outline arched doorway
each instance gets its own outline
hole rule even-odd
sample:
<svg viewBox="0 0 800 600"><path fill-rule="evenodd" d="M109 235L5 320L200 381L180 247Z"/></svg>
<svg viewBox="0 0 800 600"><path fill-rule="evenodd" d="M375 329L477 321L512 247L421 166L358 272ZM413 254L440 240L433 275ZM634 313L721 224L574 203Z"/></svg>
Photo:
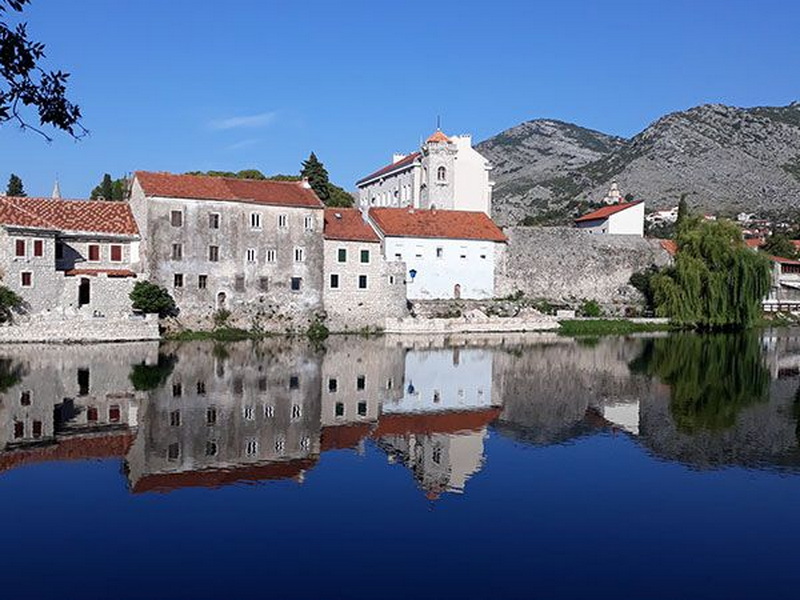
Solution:
<svg viewBox="0 0 800 600"><path fill-rule="evenodd" d="M453 295L455 299L460 299L461 297L461 288L460 284L455 284L454 289Z"/></svg>
<svg viewBox="0 0 800 600"><path fill-rule="evenodd" d="M79 307L90 304L91 297L90 296L90 280L87 278L81 278L79 283L78 296L78 305Z"/></svg>
<svg viewBox="0 0 800 600"><path fill-rule="evenodd" d="M225 308L226 302L227 297L225 292L219 292L217 295L217 309L221 309Z"/></svg>

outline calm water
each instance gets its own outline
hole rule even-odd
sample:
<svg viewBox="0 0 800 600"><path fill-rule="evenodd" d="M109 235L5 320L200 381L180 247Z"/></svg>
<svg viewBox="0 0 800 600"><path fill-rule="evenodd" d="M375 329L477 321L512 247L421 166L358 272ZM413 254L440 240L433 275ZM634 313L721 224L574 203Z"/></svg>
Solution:
<svg viewBox="0 0 800 600"><path fill-rule="evenodd" d="M797 554L800 537L800 332L786 330L757 336L689 336L576 340L552 337L432 340L336 338L320 349L289 341L230 344L199 343L0 348L0 503L4 550L1 565L3 598L548 598L573 597L664 598L795 598L800 584Z"/></svg>

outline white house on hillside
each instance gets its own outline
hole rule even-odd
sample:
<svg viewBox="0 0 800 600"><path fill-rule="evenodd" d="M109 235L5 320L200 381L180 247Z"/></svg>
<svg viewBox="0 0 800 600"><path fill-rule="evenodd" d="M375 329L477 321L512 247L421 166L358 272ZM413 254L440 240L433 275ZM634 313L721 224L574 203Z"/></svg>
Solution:
<svg viewBox="0 0 800 600"><path fill-rule="evenodd" d="M575 219L575 226L594 234L619 235L635 235L643 238L644 232L644 201L624 202L604 207Z"/></svg>
<svg viewBox="0 0 800 600"><path fill-rule="evenodd" d="M383 252L387 261L401 261L406 263L407 298L412 299L454 299L463 298L480 299L494 297L495 268L499 255L505 249L506 237L484 212L424 210L412 208L373 208L368 211L368 217L383 241Z"/></svg>
<svg viewBox="0 0 800 600"><path fill-rule="evenodd" d="M480 211L490 216L491 210L492 182L488 176L492 165L473 148L471 136L465 135L448 137L439 129L422 144L420 150L407 155L395 154L391 163L357 181L360 207L364 210L370 207L409 207L427 209Z"/></svg>

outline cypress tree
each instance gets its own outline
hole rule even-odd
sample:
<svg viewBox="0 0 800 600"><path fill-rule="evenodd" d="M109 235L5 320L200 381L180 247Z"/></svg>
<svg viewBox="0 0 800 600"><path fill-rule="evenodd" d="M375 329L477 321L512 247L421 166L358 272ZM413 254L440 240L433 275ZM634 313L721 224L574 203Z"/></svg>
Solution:
<svg viewBox="0 0 800 600"><path fill-rule="evenodd" d="M7 187L6 194L7 196L24 197L26 196L26 192L24 190L23 182L21 178L15 174L11 174L9 180Z"/></svg>
<svg viewBox="0 0 800 600"><path fill-rule="evenodd" d="M327 171L322 163L318 159L313 151L307 160L302 163L301 177L307 178L311 187L323 203L327 205L330 199L329 179Z"/></svg>
<svg viewBox="0 0 800 600"><path fill-rule="evenodd" d="M687 194L683 193L680 198L678 206L678 212L676 222L676 232L680 230L686 222L689 217L689 213L688 204L686 198Z"/></svg>

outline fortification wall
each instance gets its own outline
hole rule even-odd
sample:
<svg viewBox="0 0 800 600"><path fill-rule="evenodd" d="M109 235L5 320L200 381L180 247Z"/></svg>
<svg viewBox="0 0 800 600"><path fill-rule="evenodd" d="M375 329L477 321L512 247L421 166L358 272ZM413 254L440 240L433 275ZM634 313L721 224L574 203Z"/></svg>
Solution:
<svg viewBox="0 0 800 600"><path fill-rule="evenodd" d="M95 342L159 340L159 325L157 315L146 315L115 318L89 317L85 318L51 319L32 319L24 323L0 326L0 343L26 343L39 342L44 343Z"/></svg>
<svg viewBox="0 0 800 600"><path fill-rule="evenodd" d="M624 235L595 235L570 227L508 227L504 231L508 237L508 246L496 270L496 295L502 297L521 291L529 298L542 298L554 303L576 305L585 299L596 301L610 311L622 313L628 306L642 306L642 296L628 283L631 275L652 265L663 266L670 263L670 256L661 246L659 241Z"/></svg>

